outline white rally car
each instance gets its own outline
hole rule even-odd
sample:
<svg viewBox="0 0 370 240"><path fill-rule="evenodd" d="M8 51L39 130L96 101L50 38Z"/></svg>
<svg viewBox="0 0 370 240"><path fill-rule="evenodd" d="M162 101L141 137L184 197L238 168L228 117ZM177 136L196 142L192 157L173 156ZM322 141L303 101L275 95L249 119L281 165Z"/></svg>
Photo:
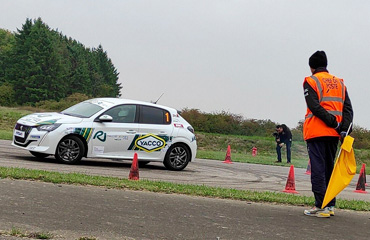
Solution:
<svg viewBox="0 0 370 240"><path fill-rule="evenodd" d="M15 127L12 145L27 150L36 157L43 158L53 154L60 162L72 164L80 161L82 157L106 158L128 160L133 160L134 152L138 153L139 164L143 165L152 161L161 161L168 170L183 170L189 162L195 159L197 147L194 131L190 124L178 114L176 110L165 106L132 100L113 98L96 98L79 103L59 113L54 112L46 113L36 113L25 116L18 120Z"/></svg>

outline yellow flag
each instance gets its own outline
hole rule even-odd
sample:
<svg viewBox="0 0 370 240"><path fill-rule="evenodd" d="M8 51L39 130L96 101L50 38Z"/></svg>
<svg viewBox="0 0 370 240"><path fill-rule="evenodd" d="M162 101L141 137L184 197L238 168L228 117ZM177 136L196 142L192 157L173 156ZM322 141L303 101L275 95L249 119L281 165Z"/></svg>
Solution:
<svg viewBox="0 0 370 240"><path fill-rule="evenodd" d="M355 139L350 136L346 136L341 147L340 154L335 164L326 192L323 202L322 207L323 208L346 187L348 186L356 172L356 163L353 149L352 146Z"/></svg>

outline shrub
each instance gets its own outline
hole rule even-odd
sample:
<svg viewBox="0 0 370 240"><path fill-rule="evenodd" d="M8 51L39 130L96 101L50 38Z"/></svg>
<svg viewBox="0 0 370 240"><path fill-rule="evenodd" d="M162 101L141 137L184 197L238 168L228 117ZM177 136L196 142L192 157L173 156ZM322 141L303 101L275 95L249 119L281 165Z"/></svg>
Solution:
<svg viewBox="0 0 370 240"><path fill-rule="evenodd" d="M3 106L15 106L15 96L14 92L13 87L11 84L7 83L4 83L0 85L0 105Z"/></svg>
<svg viewBox="0 0 370 240"><path fill-rule="evenodd" d="M47 100L41 101L35 104L37 106L36 107L47 110L56 111L61 111L69 107L85 100L89 99L89 97L83 94L79 93L74 93L66 98L61 100L58 102L54 100Z"/></svg>

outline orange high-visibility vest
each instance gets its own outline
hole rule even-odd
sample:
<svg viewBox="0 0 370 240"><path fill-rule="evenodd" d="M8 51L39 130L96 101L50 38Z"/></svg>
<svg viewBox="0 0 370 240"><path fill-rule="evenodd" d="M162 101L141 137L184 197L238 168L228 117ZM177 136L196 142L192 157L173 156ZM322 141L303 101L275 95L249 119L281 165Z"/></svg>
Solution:
<svg viewBox="0 0 370 240"><path fill-rule="evenodd" d="M318 96L319 102L322 107L331 114L335 116L338 123L340 123L342 120L343 107L345 98L345 86L342 79L337 78L334 76L326 72L320 72L305 78L304 83L307 82L316 92ZM330 136L339 137L339 135L335 129L328 126L320 119L314 115L312 113L308 107L305 117L305 121L303 127L303 134L305 140L318 137Z"/></svg>

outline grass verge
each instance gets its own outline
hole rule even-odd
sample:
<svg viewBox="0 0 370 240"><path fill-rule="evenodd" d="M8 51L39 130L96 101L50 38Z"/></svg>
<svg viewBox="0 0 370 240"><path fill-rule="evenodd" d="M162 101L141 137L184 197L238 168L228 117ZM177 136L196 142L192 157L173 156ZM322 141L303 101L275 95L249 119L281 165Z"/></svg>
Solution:
<svg viewBox="0 0 370 240"><path fill-rule="evenodd" d="M286 158L282 158L282 163L276 163L276 156L271 156L258 154L257 156L252 156L251 154L247 154L241 153L235 152L237 153L232 153L231 156L232 161L236 162L249 163L267 165L285 166L289 166L292 164L287 164L286 162ZM197 153L197 158L205 159L220 160L224 161L225 160L226 152L215 151L203 150L198 150ZM298 158L292 157L291 161L294 166L294 167L301 168L307 168L308 162L307 158Z"/></svg>
<svg viewBox="0 0 370 240"><path fill-rule="evenodd" d="M54 235L48 232L32 232L30 233L26 231L21 230L20 228L12 227L13 228L9 231L0 231L0 237L1 235L10 236L23 238L34 239L51 239L55 236Z"/></svg>
<svg viewBox="0 0 370 240"><path fill-rule="evenodd" d="M240 153L236 152L231 154L231 158L233 162L249 163L266 165L283 166L289 166L292 164L287 164L283 154L281 163L276 163L276 156L266 155L262 155L260 154L254 157L250 154ZM198 150L196 157L202 159L207 159L225 161L226 152L215 151L203 150ZM293 156L291 161L295 168L302 168L306 169L308 165L308 158L296 157ZM356 173L360 173L362 166L362 161L356 163ZM369 174L370 168L366 169L366 174ZM370 160L366 161L366 165L369 165ZM357 157L358 153L355 149L355 156Z"/></svg>
<svg viewBox="0 0 370 240"><path fill-rule="evenodd" d="M86 185L120 189L137 190L173 194L181 194L214 198L228 199L246 201L285 204L299 206L312 206L314 203L314 198L289 194L273 192L262 192L215 187L211 187L203 185L179 184L159 181L151 181L147 180L133 181L114 177L94 176L77 173L63 173L40 170L33 170L21 168L12 168L0 167L0 178L4 178L28 180L35 180L59 184L67 184ZM337 199L336 208L360 211L370 211L370 202L351 200L347 200Z"/></svg>
<svg viewBox="0 0 370 240"><path fill-rule="evenodd" d="M0 128L0 139L3 140L12 140L13 131L11 130L1 130Z"/></svg>

